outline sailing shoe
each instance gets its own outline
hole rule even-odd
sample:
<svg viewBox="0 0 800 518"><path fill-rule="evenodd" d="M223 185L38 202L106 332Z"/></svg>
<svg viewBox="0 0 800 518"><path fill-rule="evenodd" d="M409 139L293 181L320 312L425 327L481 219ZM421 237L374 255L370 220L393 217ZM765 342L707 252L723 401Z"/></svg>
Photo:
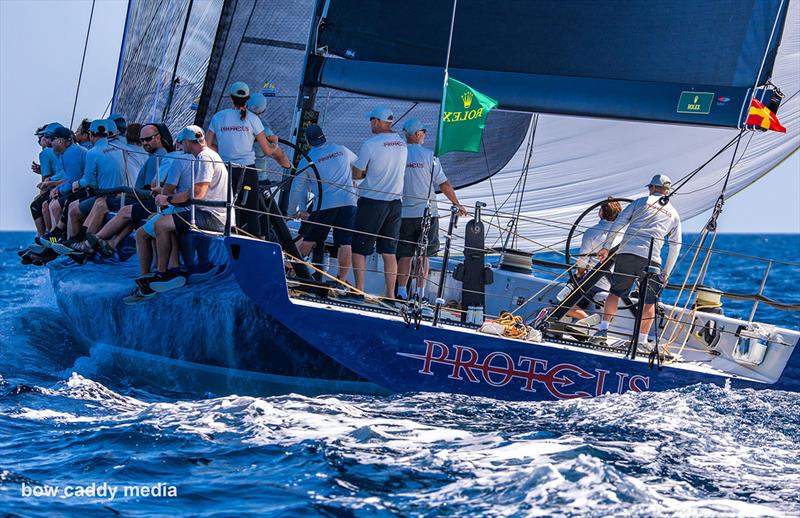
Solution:
<svg viewBox="0 0 800 518"><path fill-rule="evenodd" d="M51 248L60 255L65 255L75 251L74 247L78 242L73 238L60 240L51 244Z"/></svg>
<svg viewBox="0 0 800 518"><path fill-rule="evenodd" d="M143 289L137 286L131 293L131 294L123 298L123 302L126 304L135 304L144 300L149 299L153 297L157 294L155 291L147 289Z"/></svg>
<svg viewBox="0 0 800 518"><path fill-rule="evenodd" d="M108 242L98 237L92 233L87 232L86 240L90 246L102 256L108 258L114 256L114 250L108 243Z"/></svg>
<svg viewBox="0 0 800 518"><path fill-rule="evenodd" d="M601 320L601 316L598 314L593 314L586 317L575 322L574 325L579 326L589 327L593 327L599 324Z"/></svg>
<svg viewBox="0 0 800 518"><path fill-rule="evenodd" d="M163 273L158 273L149 281L149 287L156 292L162 293L165 292L182 287L186 284L186 278L183 274L176 272L167 272Z"/></svg>

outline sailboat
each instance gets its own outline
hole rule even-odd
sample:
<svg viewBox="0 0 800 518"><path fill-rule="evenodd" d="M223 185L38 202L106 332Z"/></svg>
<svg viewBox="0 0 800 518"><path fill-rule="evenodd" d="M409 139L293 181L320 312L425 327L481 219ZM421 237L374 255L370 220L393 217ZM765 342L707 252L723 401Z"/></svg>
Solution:
<svg viewBox="0 0 800 518"><path fill-rule="evenodd" d="M654 172L676 173L687 186L672 200L685 220L723 203L797 150L800 141L800 18L796 0L730 0L698 13L693 2L504 2L460 1L452 31L451 73L501 102L488 120L480 154L456 153L441 158L462 200L477 208L472 224L486 228L480 250L503 248L499 263L488 266L493 282L480 285L482 313L496 318L503 310L520 315L526 336L483 333L481 323L465 321L465 307L439 312L432 320L386 304L361 304L345 297L329 297L331 290L307 277L308 269L325 270L298 257L289 242L211 235L221 262L227 262L239 289L228 279L202 298L188 291L169 301L117 311L102 336L137 333L131 321L164 327L168 342L187 325L173 308L187 300L195 307L209 306L207 325L241 330L229 333L217 350L214 339L193 334L202 344L165 345L164 333L120 347L185 365L218 369L223 378L233 373L264 377L276 391L444 391L512 400L542 400L661 390L702 382L800 390L800 377L784 373L796 356L800 331L755 324L697 308L695 299L666 304L656 331L670 343L659 351L597 346L551 321L536 332L528 332L534 316L554 304L562 283L531 274L532 253L553 250L591 223L586 209L610 195L631 199ZM263 85L270 101L265 121L276 134L289 136L293 150L302 153L302 128L316 121L324 126L329 139L353 148L367 136L363 116L372 104L387 103L395 112L437 126L451 5L348 0L276 3L254 1L171 2L164 10L147 2L130 1L112 108L132 120L162 119L174 129L193 122L205 127L234 79ZM787 134L755 132L745 127L749 106L754 97L778 112ZM78 298L72 281L87 271L59 270L51 273L60 305L68 314ZM432 280L449 287L458 303L466 289L453 275L457 259L433 269ZM83 337L95 339L97 324L71 319ZM637 316L632 305L618 333L623 336ZM692 296L699 290L700 275L683 283ZM287 172L275 169L266 173L276 183L283 183ZM690 253L711 253L705 240ZM284 215L270 213L277 226L286 225ZM286 278L286 262L294 266L295 276ZM710 224L703 235L712 236L716 228Z"/></svg>

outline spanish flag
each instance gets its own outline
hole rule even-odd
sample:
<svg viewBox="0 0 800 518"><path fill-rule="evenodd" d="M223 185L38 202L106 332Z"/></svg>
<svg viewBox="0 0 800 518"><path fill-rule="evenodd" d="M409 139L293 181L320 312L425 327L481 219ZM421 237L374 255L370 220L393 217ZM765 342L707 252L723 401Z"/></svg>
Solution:
<svg viewBox="0 0 800 518"><path fill-rule="evenodd" d="M781 125L776 115L760 102L755 99L751 99L751 105L746 123L747 126L754 126L764 131L769 130L786 133L786 128Z"/></svg>

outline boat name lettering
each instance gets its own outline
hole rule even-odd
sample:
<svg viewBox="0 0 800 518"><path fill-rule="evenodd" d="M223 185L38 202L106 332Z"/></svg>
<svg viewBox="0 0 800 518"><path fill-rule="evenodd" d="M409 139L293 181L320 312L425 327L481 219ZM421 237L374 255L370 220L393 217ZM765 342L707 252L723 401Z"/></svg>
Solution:
<svg viewBox="0 0 800 518"><path fill-rule="evenodd" d="M520 355L516 360L506 352L498 351L489 352L481 362L481 355L476 349L461 345L448 346L440 342L425 339L425 355L398 352L397 355L422 360L420 374L433 376L438 374L434 371L434 365L446 365L450 367L444 371L449 379L479 384L483 382L495 387L504 387L516 379L522 381L520 391L534 392L542 386L555 398L562 399L597 396L606 392L606 386L618 393L627 391L638 392L649 390L650 377L619 372L614 377L609 370L595 369L591 372L571 363L561 363L551 366L549 360Z"/></svg>

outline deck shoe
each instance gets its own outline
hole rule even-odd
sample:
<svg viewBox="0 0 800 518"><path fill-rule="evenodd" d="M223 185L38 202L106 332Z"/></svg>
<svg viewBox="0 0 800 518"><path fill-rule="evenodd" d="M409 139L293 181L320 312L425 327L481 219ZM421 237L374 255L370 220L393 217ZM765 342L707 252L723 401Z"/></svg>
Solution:
<svg viewBox="0 0 800 518"><path fill-rule="evenodd" d="M601 316L598 314L593 314L586 317L575 322L574 325L579 326L589 327L593 327L599 324L601 320Z"/></svg>
<svg viewBox="0 0 800 518"><path fill-rule="evenodd" d="M590 341L597 345L607 345L607 340L608 330L599 330L591 337Z"/></svg>
<svg viewBox="0 0 800 518"><path fill-rule="evenodd" d="M66 255L76 250L73 247L79 242L75 239L71 238L69 239L62 239L58 241L51 244L51 248L60 255Z"/></svg>
<svg viewBox="0 0 800 518"><path fill-rule="evenodd" d="M166 272L162 273L158 273L150 280L149 285L150 288L155 291L161 293L182 287L186 284L186 277L180 273L174 272Z"/></svg>
<svg viewBox="0 0 800 518"><path fill-rule="evenodd" d="M209 264L204 266L198 266L191 270L188 276L188 283L193 284L206 282L212 278L218 273L219 269L217 265Z"/></svg>
<svg viewBox="0 0 800 518"><path fill-rule="evenodd" d="M89 232L87 232L86 240L90 246L102 256L108 258L113 256L115 252L113 247L106 241Z"/></svg>

